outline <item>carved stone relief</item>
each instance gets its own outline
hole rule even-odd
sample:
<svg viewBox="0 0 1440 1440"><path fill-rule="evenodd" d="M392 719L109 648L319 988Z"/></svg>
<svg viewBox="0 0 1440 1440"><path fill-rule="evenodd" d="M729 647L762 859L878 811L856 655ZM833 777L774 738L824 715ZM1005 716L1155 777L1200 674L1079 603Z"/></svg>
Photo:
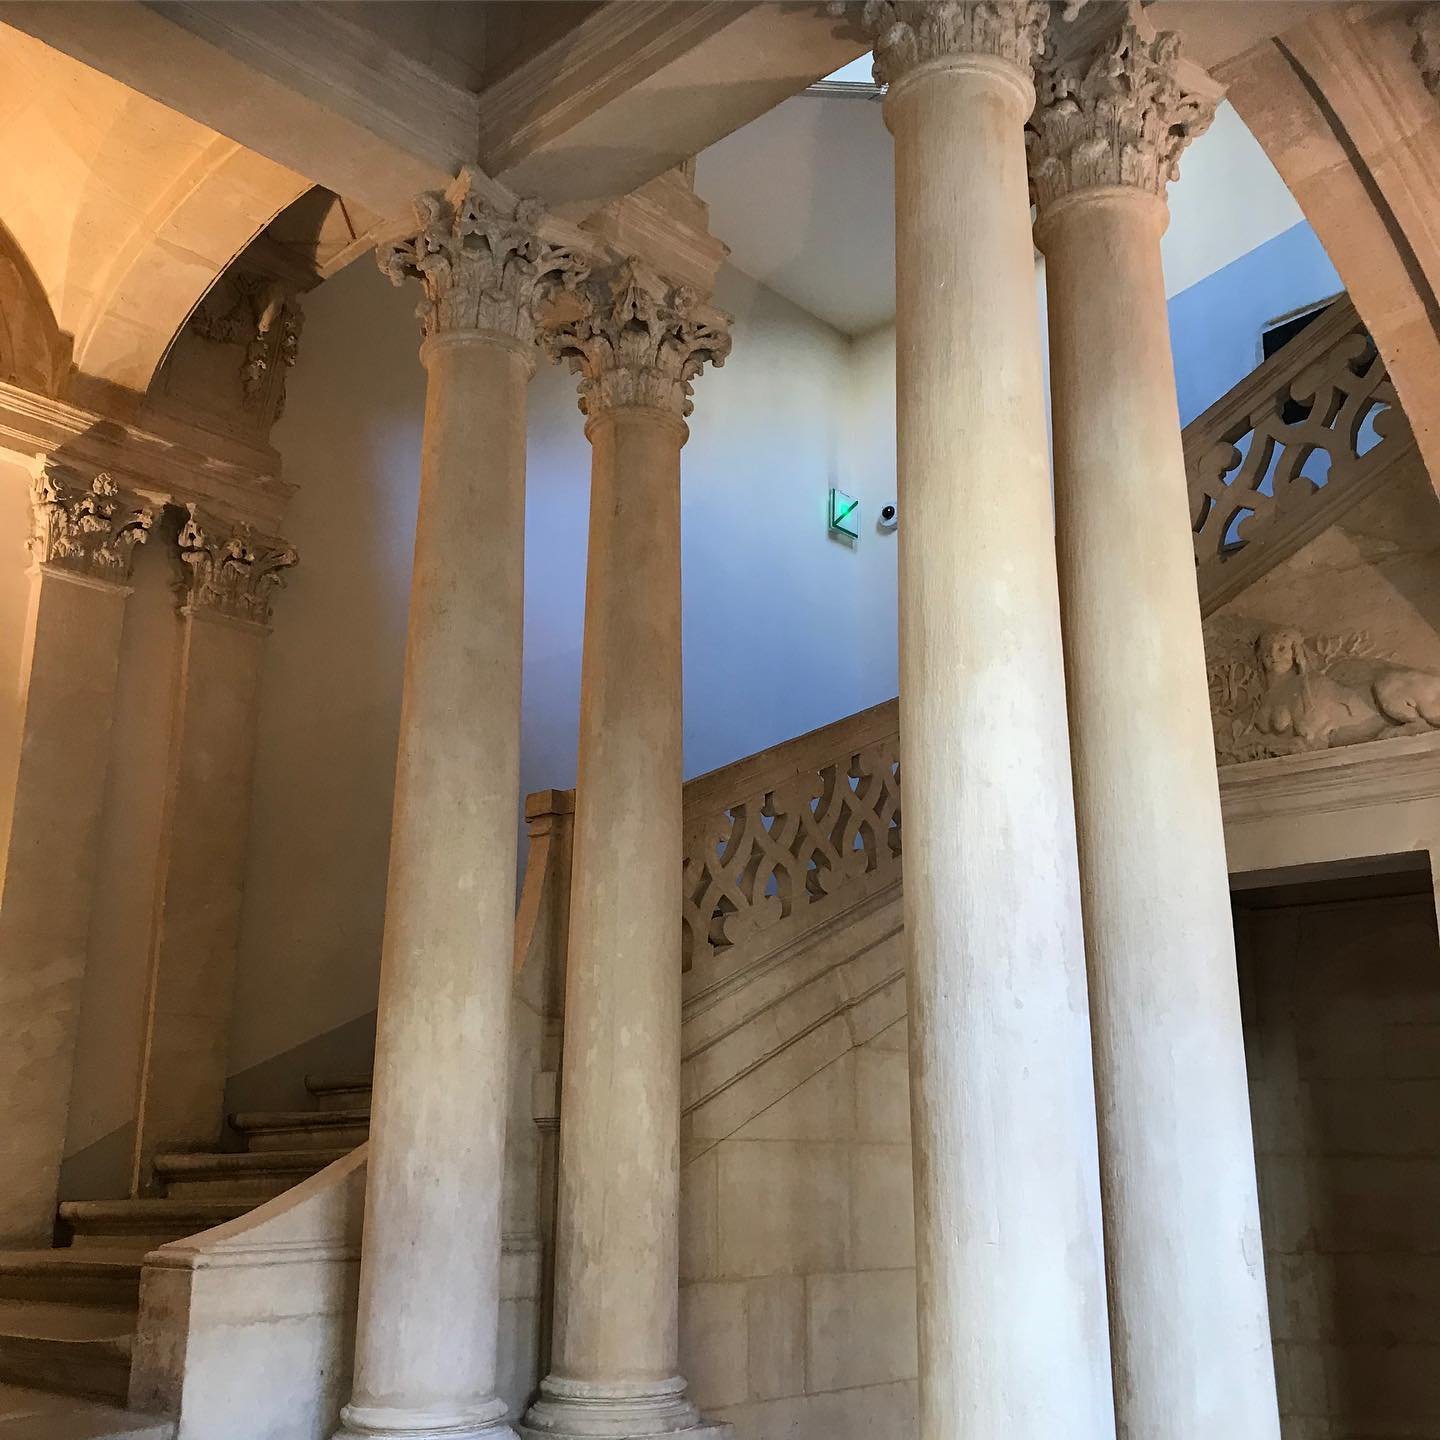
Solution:
<svg viewBox="0 0 1440 1440"><path fill-rule="evenodd" d="M299 561L297 551L278 538L256 536L248 524L201 513L193 503L187 506L188 515L177 536L180 557L189 574L183 591L186 605L257 625L269 624L272 593L284 585L282 572Z"/></svg>
<svg viewBox="0 0 1440 1440"><path fill-rule="evenodd" d="M546 212L535 199L519 199L505 212L478 191L464 171L447 192L425 192L414 200L416 227L408 236L376 252L380 269L398 286L409 277L420 280L425 293L417 312L427 337L443 331L472 330L502 334L524 342L536 337L541 309L557 290L572 289L589 271L576 252L545 242L538 233Z"/></svg>
<svg viewBox="0 0 1440 1440"><path fill-rule="evenodd" d="M1422 81L1431 94L1440 99L1440 4L1433 0L1428 0L1414 14L1411 21L1416 37L1412 52L1415 62L1421 73Z"/></svg>
<svg viewBox="0 0 1440 1440"><path fill-rule="evenodd" d="M584 311L575 321L546 332L543 344L553 360L568 360L572 371L581 376L579 407L588 417L621 406L659 408L682 418L693 412L692 387L705 365L722 366L731 349L729 318L686 287L673 288L632 261L606 275L591 277L579 290Z"/></svg>
<svg viewBox="0 0 1440 1440"><path fill-rule="evenodd" d="M285 371L296 363L303 318L296 295L272 277L233 271L226 278L226 296L217 287L196 310L189 327L201 340L243 347L243 358L238 368L242 403L247 412L264 412L267 423L282 417L285 401Z"/></svg>
<svg viewBox="0 0 1440 1440"><path fill-rule="evenodd" d="M157 516L154 508L143 504L137 496L124 493L109 474L101 472L88 481L54 462L47 462L32 481L32 527L27 546L38 563L121 584L129 578L135 545L146 541Z"/></svg>
<svg viewBox="0 0 1440 1440"><path fill-rule="evenodd" d="M1440 729L1440 674L1414 667L1377 649L1364 632L1307 635L1300 628L1262 623L1238 614L1213 619L1206 627L1207 663L1217 760L1220 765L1342 746Z"/></svg>
<svg viewBox="0 0 1440 1440"><path fill-rule="evenodd" d="M850 6L841 1L830 6L833 14L856 10L874 45L874 77L877 84L891 85L922 64L951 55L982 54L1004 59L1027 72L1043 46L1045 27L1051 9L1048 0L865 0L864 5ZM1063 7L1067 18L1079 9L1084 0L1072 0Z"/></svg>

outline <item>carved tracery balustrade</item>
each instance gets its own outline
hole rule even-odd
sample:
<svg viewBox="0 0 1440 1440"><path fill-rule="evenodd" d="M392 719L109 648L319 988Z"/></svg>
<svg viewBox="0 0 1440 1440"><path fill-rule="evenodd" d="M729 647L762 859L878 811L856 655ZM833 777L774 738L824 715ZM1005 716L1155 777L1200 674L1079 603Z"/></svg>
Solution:
<svg viewBox="0 0 1440 1440"><path fill-rule="evenodd" d="M1348 297L1341 297L1296 337L1185 429L1184 444L1202 609L1208 614L1328 527L1381 482L1396 462L1413 454L1415 443L1383 361Z"/></svg>
<svg viewBox="0 0 1440 1440"><path fill-rule="evenodd" d="M685 969L710 970L717 960L727 971L751 956L767 953L900 879L901 838L898 707L893 700L692 781L686 786L682 942Z"/></svg>

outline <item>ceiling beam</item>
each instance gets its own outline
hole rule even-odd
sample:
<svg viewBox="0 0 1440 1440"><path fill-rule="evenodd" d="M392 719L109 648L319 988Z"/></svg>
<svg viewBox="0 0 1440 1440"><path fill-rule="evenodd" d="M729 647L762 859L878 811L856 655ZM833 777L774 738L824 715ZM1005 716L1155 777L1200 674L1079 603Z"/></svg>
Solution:
<svg viewBox="0 0 1440 1440"><path fill-rule="evenodd" d="M536 195L575 221L611 198L628 193L865 50L864 38L817 3L763 0L611 0L478 96L392 48L330 6L266 0L80 0L66 4L0 0L0 20L387 218L408 214L410 199L421 190L442 187L463 165L476 165L511 189Z"/></svg>

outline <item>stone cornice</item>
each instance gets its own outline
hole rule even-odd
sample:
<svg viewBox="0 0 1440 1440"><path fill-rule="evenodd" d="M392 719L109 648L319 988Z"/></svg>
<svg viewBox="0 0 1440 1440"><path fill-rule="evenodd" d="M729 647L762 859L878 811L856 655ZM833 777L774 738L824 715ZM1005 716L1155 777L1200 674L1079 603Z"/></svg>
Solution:
<svg viewBox="0 0 1440 1440"><path fill-rule="evenodd" d="M42 566L69 572L86 579L124 585L129 581L135 545L145 542L156 519L157 507L145 504L141 496L121 490L112 476L102 471L88 477L47 457L39 466L31 482L32 526L28 546L35 561Z"/></svg>
<svg viewBox="0 0 1440 1440"><path fill-rule="evenodd" d="M1044 42L1046 21L1051 7L1047 0L865 0L860 10L861 23L874 41L874 75L878 84L894 86L912 71L932 61L977 54L1007 61L1028 77ZM842 0L831 8L841 12L850 8ZM1067 14L1079 7L1068 5Z"/></svg>
<svg viewBox="0 0 1440 1440"><path fill-rule="evenodd" d="M692 385L706 364L721 366L730 352L729 316L706 303L685 287L674 288L635 262L627 262L610 271L590 278L579 291L583 309L578 319L545 333L545 348L554 360L567 360L573 373L580 375L580 409L589 418L620 407L659 408L681 420L693 411Z"/></svg>
<svg viewBox="0 0 1440 1440"><path fill-rule="evenodd" d="M205 514L192 504L176 539L180 557L188 571L182 599L190 610L266 627L271 619L271 598L275 589L284 587L282 572L298 562L298 553L280 538L255 535L248 523L213 514Z"/></svg>
<svg viewBox="0 0 1440 1440"><path fill-rule="evenodd" d="M211 505L241 516L263 530L278 528L296 487L280 478L272 467L274 453L227 442L200 431L177 430L175 435L162 434L141 424L126 424L12 384L0 382L0 448L35 457L50 457L83 473L108 472L122 489L133 490L150 502Z"/></svg>
<svg viewBox="0 0 1440 1440"><path fill-rule="evenodd" d="M572 289L589 271L584 259L570 248L549 243L539 234L546 214L535 200L519 199L509 204L497 201L494 189L464 170L445 192L424 192L414 200L415 227L376 251L380 269L398 286L408 278L419 279L425 291L418 312L427 338L441 333L472 331L500 335L526 345L536 338L541 310L559 290Z"/></svg>
<svg viewBox="0 0 1440 1440"><path fill-rule="evenodd" d="M1222 91L1199 70L1180 61L1180 38L1171 31L1155 34L1131 17L1087 55L1056 59L1057 45L1049 44L1037 68L1037 104L1026 131L1032 184L1040 217L1058 202L1086 190L1125 186L1163 197L1169 182L1178 177L1179 158L1186 146L1210 126Z"/></svg>

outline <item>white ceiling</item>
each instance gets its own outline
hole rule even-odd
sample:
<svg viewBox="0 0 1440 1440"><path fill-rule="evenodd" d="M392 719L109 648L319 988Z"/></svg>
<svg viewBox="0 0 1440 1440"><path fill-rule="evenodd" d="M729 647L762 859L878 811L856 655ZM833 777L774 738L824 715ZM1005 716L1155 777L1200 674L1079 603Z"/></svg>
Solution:
<svg viewBox="0 0 1440 1440"><path fill-rule="evenodd" d="M892 322L894 314L893 150L877 99L805 95L796 96L700 154L695 189L710 206L711 231L731 246L731 263L847 335L860 335ZM1174 295L1298 222L1302 214L1272 165L1231 107L1224 105L1210 131L1192 144L1183 159L1181 179L1170 188L1172 222L1164 243L1167 291Z"/></svg>

